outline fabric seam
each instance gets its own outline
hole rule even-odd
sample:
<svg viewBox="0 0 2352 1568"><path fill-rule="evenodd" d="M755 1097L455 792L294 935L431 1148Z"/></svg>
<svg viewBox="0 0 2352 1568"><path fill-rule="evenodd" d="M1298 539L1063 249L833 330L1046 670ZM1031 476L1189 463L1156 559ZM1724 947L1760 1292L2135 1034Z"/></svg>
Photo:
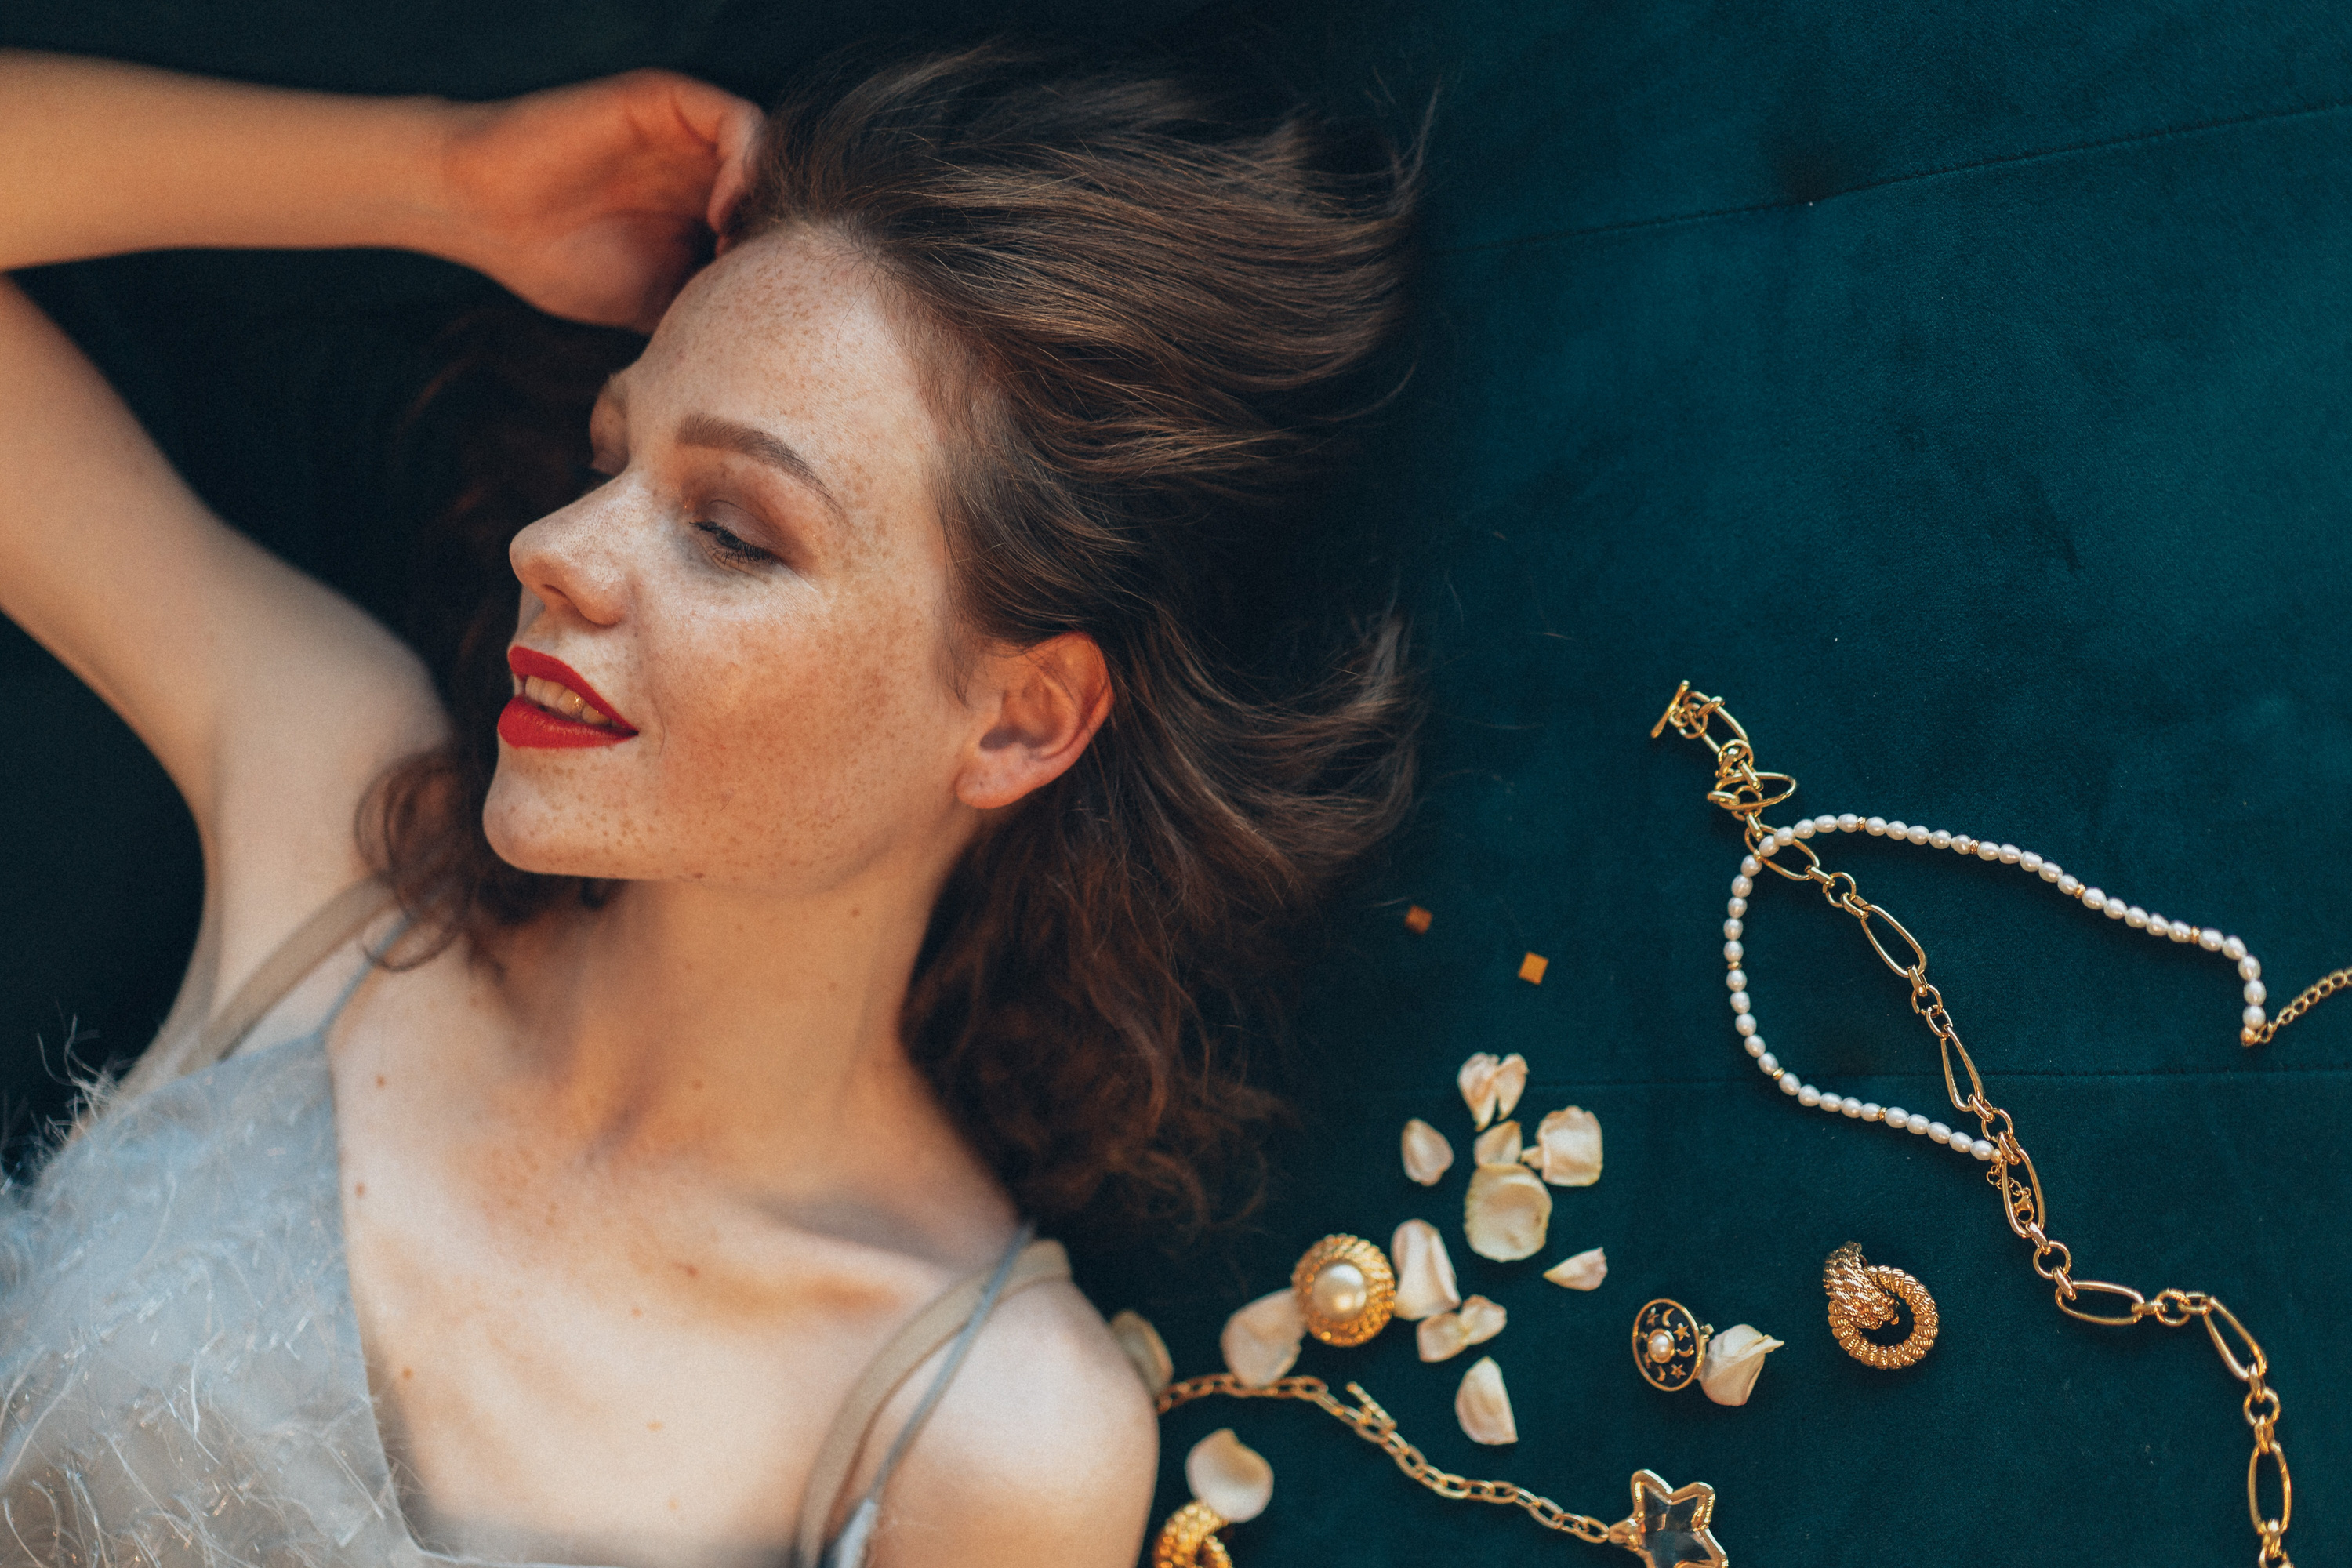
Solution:
<svg viewBox="0 0 2352 1568"><path fill-rule="evenodd" d="M2352 100L2337 100L2317 105L2235 116L2017 153L2000 155L1882 177L1811 197L1792 198L1548 231L1440 250L1441 257L1466 256L1809 206L1892 186L2133 145L2197 136L2246 126L2338 113L2352 107Z"/></svg>

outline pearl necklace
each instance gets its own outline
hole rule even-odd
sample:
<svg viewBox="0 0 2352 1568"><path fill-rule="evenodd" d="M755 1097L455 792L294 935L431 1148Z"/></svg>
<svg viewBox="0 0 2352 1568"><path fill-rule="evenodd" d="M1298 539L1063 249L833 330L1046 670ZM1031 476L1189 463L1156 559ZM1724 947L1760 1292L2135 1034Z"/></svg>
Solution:
<svg viewBox="0 0 2352 1568"><path fill-rule="evenodd" d="M2009 1111L1992 1101L1929 973L1927 951L1890 911L1866 900L1850 873L1826 870L1807 839L1830 831L1864 832L2018 866L2092 910L2176 943L2192 942L2239 965L2246 1004L2241 1037L2248 1047L2263 1043L2326 996L2352 986L2352 965L2325 975L2268 1018L2260 965L2238 938L2161 917L2087 886L2042 856L2009 845L1871 817L1817 816L1777 828L1762 822L1763 813L1788 801L1799 787L1792 775L1759 769L1749 736L1717 699L1694 691L1685 681L1651 732L1654 739L1670 729L1714 752L1716 780L1706 799L1739 820L1748 851L1731 885L1724 948L1735 1027L1763 1070L1801 1104L1904 1129L1988 1163L2008 1228L2032 1248L2032 1269L2053 1288L2056 1310L2081 1321L2126 1329L2146 1319L2170 1329L2201 1321L2226 1370L2245 1390L2241 1405L2255 1442L2247 1468L2247 1499L2263 1563L2284 1566L2293 1491L2284 1450L2276 1435L2282 1406L2263 1349L2234 1313L2210 1293L2167 1287L2153 1295L2111 1280L2077 1278L2072 1250L2049 1232L2042 1184ZM1759 1032L1744 968L1744 921L1756 877L1767 869L1784 879L1818 887L1830 904L1856 919L1875 954L1908 986L1910 1008L1937 1039L1949 1102L1979 1121L1980 1137L1911 1112L1821 1090L1780 1065ZM2262 1480L2266 1467L2280 1501L2276 1516L2265 1513ZM1880 928L1900 939L1892 951Z"/></svg>
<svg viewBox="0 0 2352 1568"><path fill-rule="evenodd" d="M1864 818L1850 814L1814 816L1778 828L1758 824L1759 837L1730 885L1723 946L1735 1029L1760 1069L1800 1105L1921 1135L1982 1162L1991 1161L1992 1142L1918 1113L1822 1090L1783 1066L1762 1037L1748 989L1742 937L1754 880L1765 868L1762 859L1792 844L1831 832L1858 832L2019 868L2091 910L2174 943L2189 944L2234 963L2243 985L2242 1042L2253 1045L2268 1023L2261 963L2241 939L2214 928L2169 920L2085 884L2048 858L2016 846L1875 816Z"/></svg>

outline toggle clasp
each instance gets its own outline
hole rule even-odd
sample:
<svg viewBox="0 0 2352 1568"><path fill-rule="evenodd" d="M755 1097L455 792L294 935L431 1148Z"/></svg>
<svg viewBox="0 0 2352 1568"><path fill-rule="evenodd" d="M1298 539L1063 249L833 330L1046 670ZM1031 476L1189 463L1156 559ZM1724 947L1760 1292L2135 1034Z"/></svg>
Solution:
<svg viewBox="0 0 2352 1568"><path fill-rule="evenodd" d="M1672 727L1679 736L1706 743L1715 755L1716 782L1706 799L1753 826L1759 813L1790 798L1797 791L1797 780L1787 774L1758 771L1754 749L1742 725L1724 709L1720 699L1694 690L1685 679L1651 732L1654 740ZM1719 740L1711 731L1718 718L1729 733Z"/></svg>

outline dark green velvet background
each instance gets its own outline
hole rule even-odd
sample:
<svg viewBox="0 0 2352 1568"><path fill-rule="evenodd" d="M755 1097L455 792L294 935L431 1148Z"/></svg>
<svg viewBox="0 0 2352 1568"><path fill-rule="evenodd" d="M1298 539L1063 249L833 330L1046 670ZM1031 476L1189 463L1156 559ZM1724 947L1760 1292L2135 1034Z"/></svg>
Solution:
<svg viewBox="0 0 2352 1568"><path fill-rule="evenodd" d="M1809 811L1876 813L2026 844L2137 902L2245 935L2280 999L2352 954L2341 781L2351 773L2352 14L2340 5L2187 0L2092 8L1901 0L1885 6L1319 0L1194 16L1338 103L1388 102L1402 122L1438 82L1428 349L1409 409L1353 489L1369 521L1406 529L1409 596L1433 679L1426 804L1389 869L1338 917L1301 1018L1320 1080L1259 1231L1180 1263L1090 1259L1097 1297L1160 1321L1185 1373L1214 1368L1217 1325L1328 1228L1376 1237L1417 1213L1448 1230L1465 1281L1515 1314L1497 1342L1523 1440L1475 1449L1449 1409L1461 1363L1422 1367L1401 1330L1355 1352L1311 1349L1301 1369L1369 1383L1440 1465L1510 1478L1612 1519L1636 1466L1717 1484L1719 1532L1736 1563L2239 1562L2251 1555L2236 1393L2198 1331L2092 1329L2056 1314L1972 1164L1918 1140L1796 1109L1738 1050L1720 989L1721 901L1738 853L1696 747L1646 737L1678 678L1725 694ZM2256 1053L2236 1044L2237 984L2222 963L2087 915L2019 872L1854 837L1825 849L1918 934L1996 1100L2012 1109L2084 1274L2221 1294L2269 1348L2299 1486L2293 1548L2304 1568L2346 1563L2352 1002L2336 1001ZM381 442L464 278L402 258L152 258L58 269L37 283L229 515L373 605L393 602L416 493L383 485ZM72 1016L104 1031L85 1056L136 1046L165 1005L195 903L194 851L161 775L67 678L15 637L0 652L7 708L0 1010L16 1101L43 1094L31 1045ZM642 62L681 64L751 90L854 28L970 19L948 5L799 20L776 5L386 9L16 4L0 38L324 85L492 93ZM1617 1562L1505 1512L1427 1498L1334 1425L1299 1407L1218 1404L1170 1418L1163 1509L1182 1499L1175 1463L1202 1433L1231 1424L1276 1464L1274 1508L1230 1537L1243 1564ZM1598 1186L1561 1193L1543 1258L1496 1267L1459 1245L1460 1172L1427 1194L1397 1173L1397 1126L1419 1113L1467 1142L1452 1068L1473 1049L1526 1052L1532 1114L1574 1100L1601 1116L1610 1158ZM1774 1048L1809 1078L1934 1112L1928 1039L1848 923L1777 882L1757 896L1748 963ZM1633 1309L1661 1293L1786 1339L1745 1409L1653 1394L1625 1363ZM1943 1307L1943 1338L1920 1367L1884 1375L1844 1358L1823 1327L1820 1260L1845 1239L1925 1279ZM1608 1247L1612 1276L1589 1297L1543 1284L1540 1264L1591 1244ZM1106 34L1168 24L1175 5L1063 20ZM1513 978L1525 950L1553 960L1539 988ZM1397 918L1409 900L1437 914L1418 939Z"/></svg>

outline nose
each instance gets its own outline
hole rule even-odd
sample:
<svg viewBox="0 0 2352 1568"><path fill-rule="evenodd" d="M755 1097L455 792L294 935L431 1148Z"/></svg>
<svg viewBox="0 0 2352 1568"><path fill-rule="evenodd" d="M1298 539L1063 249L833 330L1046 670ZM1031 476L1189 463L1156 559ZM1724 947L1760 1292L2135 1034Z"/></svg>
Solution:
<svg viewBox="0 0 2352 1568"><path fill-rule="evenodd" d="M609 627L625 615L629 578L624 553L626 478L612 479L576 501L524 527L509 543L509 562L520 584L545 612L571 615L590 625ZM536 619L526 604L524 620Z"/></svg>

